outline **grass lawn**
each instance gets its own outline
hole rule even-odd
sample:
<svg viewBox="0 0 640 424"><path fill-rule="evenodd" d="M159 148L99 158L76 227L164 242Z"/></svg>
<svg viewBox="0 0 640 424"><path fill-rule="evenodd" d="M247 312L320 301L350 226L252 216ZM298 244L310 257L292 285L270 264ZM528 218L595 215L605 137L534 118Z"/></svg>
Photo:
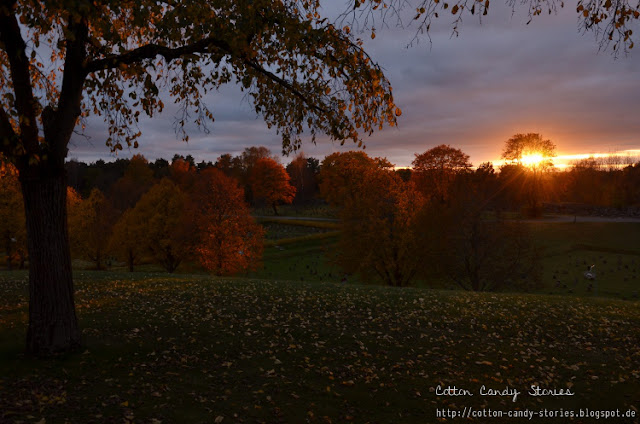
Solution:
<svg viewBox="0 0 640 424"><path fill-rule="evenodd" d="M640 239L640 225L633 223L527 223L521 224L529 227L535 242L541 249L542 286L536 293L588 297L603 297L635 300L640 299L640 243L633 242ZM262 265L258 269L241 276L250 278L307 281L341 282L344 275L331 259L336 252L339 224L334 222L264 218L259 220L268 232ZM429 279L415 282L417 287L459 289L443 276L429 275ZM183 263L177 273L206 274L196 263ZM146 264L135 267L138 271L165 273L159 265ZM595 265L596 281L587 281L583 275L589 265ZM75 260L74 267L91 268L92 264ZM361 282L357 276L348 276L348 282ZM112 269L125 271L122 265Z"/></svg>
<svg viewBox="0 0 640 424"><path fill-rule="evenodd" d="M535 244L541 249L542 286L536 293L588 297L603 297L635 300L640 298L640 243L634 242L640 239L640 225L633 223L540 223L522 223L529 228ZM335 253L335 245L338 239L331 228L313 228L294 221L272 222L266 221L267 229L275 229L265 250L264 267L248 275L255 278L271 279L275 278L305 281L340 281L343 275L338 268L331 263L331 255ZM458 289L456 285L441 276L431 274L428 281L416 281L417 286L427 288L445 288ZM596 281L585 280L584 273L589 265L595 265ZM337 224L318 222L319 226ZM351 276L348 281L358 281L357 277ZM313 239L324 234L331 237ZM321 232L330 230L331 234Z"/></svg>
<svg viewBox="0 0 640 424"><path fill-rule="evenodd" d="M35 360L22 356L28 311L26 272L0 272L0 423L192 423L305 423L437 423L436 409L490 408L496 410L614 410L637 412L640 407L640 306L636 300L640 289L640 244L640 225L613 223L528 223L537 244L543 248L543 287L538 294L494 293L471 293L423 288L397 289L360 284L353 278L341 285L342 273L330 261L337 239L335 224L306 222L266 222L270 235L261 269L235 279L213 279L187 263L176 276L164 273L157 267L145 265L136 273L76 270L77 307L86 346L79 354L53 360ZM535 397L526 394L532 384L551 389L570 389L575 396ZM482 385L495 390L514 389L521 392L518 398L478 395ZM473 397L437 396L436 386L469 389ZM585 280L583 273L588 265L596 264L597 284ZM593 419L540 419L544 422L597 422ZM420 283L427 286L447 286L440 280ZM638 422L638 418L608 420L608 422ZM512 422L492 418L489 422Z"/></svg>
<svg viewBox="0 0 640 424"><path fill-rule="evenodd" d="M306 281L327 282L339 282L343 275L338 267L330 261L331 254L335 251L334 247L337 241L337 236L330 233L316 233L329 237L311 238L300 237L297 241L286 243L269 244L265 248L262 266L257 271L249 272L247 276L252 278Z"/></svg>
<svg viewBox="0 0 640 424"><path fill-rule="evenodd" d="M36 361L21 356L27 313L27 291L24 273L3 273L0 282L0 422L147 423L220 422L317 423L436 423L436 408L551 409L626 410L639 407L640 379L640 313L637 302L536 295L488 294L321 283L229 279L221 280L198 276L157 277L148 274L77 273L77 306L87 348L81 353L62 359ZM548 388L572 388L574 397L533 397L525 393L533 383ZM508 386L522 392L515 403L508 397L478 396L482 385L501 390ZM476 393L473 397L435 396L436 385L464 388ZM565 418L543 422L568 422Z"/></svg>

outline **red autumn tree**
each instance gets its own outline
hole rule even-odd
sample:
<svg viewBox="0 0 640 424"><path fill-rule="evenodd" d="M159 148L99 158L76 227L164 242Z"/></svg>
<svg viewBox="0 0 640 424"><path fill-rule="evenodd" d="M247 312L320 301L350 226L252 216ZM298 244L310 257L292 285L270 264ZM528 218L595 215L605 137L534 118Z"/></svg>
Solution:
<svg viewBox="0 0 640 424"><path fill-rule="evenodd" d="M262 256L264 229L251 217L249 209L244 200L244 194L237 181L217 169L211 168L200 173L192 195L192 206L195 212L197 232L197 241L194 248L195 256L202 265L215 275L228 275L256 268Z"/></svg>
<svg viewBox="0 0 640 424"><path fill-rule="evenodd" d="M290 178L284 167L273 159L268 157L264 157L257 160L250 174L250 182L254 198L258 200L262 200L273 208L275 215L278 215L277 205L280 203L289 204L292 202L295 196L296 190L290 183Z"/></svg>
<svg viewBox="0 0 640 424"><path fill-rule="evenodd" d="M191 191L196 179L196 171L194 166L187 160L178 157L173 160L169 168L170 178L183 192Z"/></svg>

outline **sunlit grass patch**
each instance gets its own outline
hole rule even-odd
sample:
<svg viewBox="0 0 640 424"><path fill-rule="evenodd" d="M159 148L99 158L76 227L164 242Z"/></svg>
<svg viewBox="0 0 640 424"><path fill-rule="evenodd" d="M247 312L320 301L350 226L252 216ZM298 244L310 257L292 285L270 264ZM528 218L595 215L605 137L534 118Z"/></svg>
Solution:
<svg viewBox="0 0 640 424"><path fill-rule="evenodd" d="M283 238L275 240L269 240L265 241L265 246L281 246L288 245L301 242L318 240L335 239L339 235L339 231L327 231L329 232L324 232L308 234L295 237L291 237Z"/></svg>
<svg viewBox="0 0 640 424"><path fill-rule="evenodd" d="M337 208L326 205L305 206L289 205L279 205L278 209L280 216L308 217L315 218L336 218L339 212ZM261 208L255 208L253 212L254 215L263 216L272 216L277 217L274 213L273 208L269 207L265 207Z"/></svg>
<svg viewBox="0 0 640 424"><path fill-rule="evenodd" d="M291 226L307 227L329 229L339 229L341 224L338 222L331 221L313 220L292 219L282 218L262 218L258 220L261 224L277 224Z"/></svg>

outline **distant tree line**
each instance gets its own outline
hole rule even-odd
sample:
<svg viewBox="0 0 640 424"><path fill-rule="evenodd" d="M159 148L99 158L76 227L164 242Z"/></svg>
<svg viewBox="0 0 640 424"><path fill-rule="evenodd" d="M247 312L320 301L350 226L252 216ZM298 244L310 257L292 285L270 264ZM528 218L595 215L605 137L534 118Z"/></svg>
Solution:
<svg viewBox="0 0 640 424"><path fill-rule="evenodd" d="M95 269L107 268L115 259L132 271L144 261L156 263L173 273L184 261L196 262L216 275L228 275L256 268L261 260L264 232L251 215L251 208L266 207L278 215L281 203L302 207L330 204L337 209L344 224L334 261L348 274L356 274L395 286L406 286L437 273L470 290L488 290L510 285L535 286L537 278L537 254L524 227L505 218L518 211L522 216L540 216L543 202L572 202L611 207L640 206L640 163L626 163L610 157L579 160L563 173L553 167L554 145L537 134L518 134L507 141L503 154L506 163L497 170L489 161L474 168L463 150L443 144L416 155L411 168L397 169L385 158L371 158L361 150L330 154L321 161L298 153L285 168L266 147L249 147L237 156L223 154L214 162L197 162L191 155L148 161L140 155L108 162L101 160L88 164L71 159L66 165L69 181L67 206L70 239L74 258L92 262ZM15 168L5 163L0 169L0 238L7 268L23 268L28 260L21 193Z"/></svg>
<svg viewBox="0 0 640 424"><path fill-rule="evenodd" d="M192 155L174 155L170 161L160 157L152 162L136 162L137 155L130 159L117 159L109 163L101 159L89 164L72 159L66 163L69 186L84 198L88 197L93 189L96 188L110 197L115 204L126 203L140 196L135 194L147 187L150 181L170 177L172 164L182 162L197 173L212 168L218 169L226 175L235 179L244 191L244 198L250 206L273 206L273 196L266 196L266 187L259 184L260 177L267 177L268 168L267 161L263 161L254 173L254 168L261 159L269 159L278 163L278 159L267 147L248 147L239 155L223 154L215 162L207 161L196 162ZM291 185L295 188L295 192L291 191L287 197L293 196L291 203L298 206L319 202L318 187L319 159L307 157L300 153L285 167ZM123 178L127 172L131 175L127 178ZM254 195L256 189L261 192ZM117 208L123 210L123 204Z"/></svg>

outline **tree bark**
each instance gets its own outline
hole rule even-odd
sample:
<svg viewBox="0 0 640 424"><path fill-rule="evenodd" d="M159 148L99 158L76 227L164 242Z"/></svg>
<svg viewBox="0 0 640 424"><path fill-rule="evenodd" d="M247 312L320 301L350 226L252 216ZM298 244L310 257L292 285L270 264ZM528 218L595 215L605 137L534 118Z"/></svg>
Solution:
<svg viewBox="0 0 640 424"><path fill-rule="evenodd" d="M29 326L27 336L27 352L39 356L48 356L73 351L79 348L81 343L81 335L75 311L74 294L67 223L66 196L66 178L63 170L54 173L46 172L21 172L21 182L25 208L28 239L29 267Z"/></svg>

